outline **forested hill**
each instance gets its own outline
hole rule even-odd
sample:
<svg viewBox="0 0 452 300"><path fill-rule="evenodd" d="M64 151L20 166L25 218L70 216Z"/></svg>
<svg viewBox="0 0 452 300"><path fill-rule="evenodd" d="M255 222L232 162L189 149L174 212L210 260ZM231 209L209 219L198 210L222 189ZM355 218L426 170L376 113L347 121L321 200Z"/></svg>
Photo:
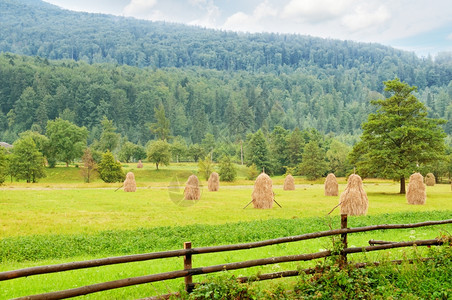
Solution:
<svg viewBox="0 0 452 300"><path fill-rule="evenodd" d="M418 58L412 53L402 51L376 44L366 44L296 35L262 34L248 34L205 29L197 27L139 20L108 15L73 12L65 10L38 0L0 0L1 29L0 34L0 52L9 52L52 59L67 59L82 60L92 63L110 62L140 67L149 66L160 68L199 66L205 68L234 71L241 70L256 72L289 72L298 68L349 69L355 68L364 73L376 75L371 89L381 89L383 80L393 79L396 75L409 84L415 84L421 88L433 85L447 85L452 76L452 69L441 64L425 66L425 62Z"/></svg>
<svg viewBox="0 0 452 300"><path fill-rule="evenodd" d="M450 120L445 126L446 133L452 134L452 58L445 53L435 60L423 60L410 53L379 45L331 40L295 35L259 34L240 34L158 22L152 22L105 15L70 12L37 0L0 0L0 78L0 141L13 142L21 131L32 129L44 132L47 120L61 117L91 130L90 140L99 138L102 116L112 120L120 133L133 142L145 143L154 137L149 130L149 124L156 121L154 112L162 103L170 122L171 135L184 137L188 142L199 143L207 133L231 141L244 140L247 134L262 128L270 133L277 125L292 130L314 128L322 132L345 136L359 133L361 124L371 111L370 100L383 97L383 81L399 78L408 83L419 87L418 98L428 106L430 116Z"/></svg>

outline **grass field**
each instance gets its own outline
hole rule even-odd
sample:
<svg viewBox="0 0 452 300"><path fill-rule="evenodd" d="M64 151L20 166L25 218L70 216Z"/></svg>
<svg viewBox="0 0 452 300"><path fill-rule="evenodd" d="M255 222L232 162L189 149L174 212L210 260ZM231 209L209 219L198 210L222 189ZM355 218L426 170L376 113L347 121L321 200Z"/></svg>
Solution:
<svg viewBox="0 0 452 300"><path fill-rule="evenodd" d="M309 183L302 178L296 178L297 189L293 191L282 191L283 177L274 178L274 190L276 199L282 208L276 206L270 210L256 210L243 207L251 200L252 182L244 179L244 169L235 184L222 184L219 192L209 192L204 188L200 201L182 201L183 184L187 176L196 170L195 164L180 164L156 171L149 165L142 170L134 170L139 188L136 193L125 193L120 189L115 191L121 184L105 184L97 180L90 184L83 183L77 168L58 168L50 170L46 179L37 184L8 183L0 189L0 271L43 265L113 256L177 249L181 249L184 241L192 241L194 247L239 243L325 230L339 227L339 207L329 216L325 216L338 202L338 197L324 197L322 182ZM368 216L349 217L349 227L391 223L409 223L431 220L450 219L452 215L452 194L450 185L437 185L427 188L427 204L422 206L407 205L404 195L398 195L399 183L377 180L365 180L365 187L369 200ZM19 296L75 287L87 284L180 269L182 265L181 257L168 260L145 262L52 274L0 282L0 299L7 299ZM193 259L195 267L266 257L313 252L331 248L331 239L324 239L294 243L243 251L197 256ZM410 230L382 231L349 236L349 246L365 246L370 238L395 241L433 238L445 232L452 232L452 225ZM160 283L150 284L95 294L85 299L131 299L174 291L181 287L182 279ZM297 264L291 263L238 271L236 275L253 275L259 272L270 272L307 266L308 263ZM380 254L357 255L355 260L378 259ZM396 258L406 255L400 249L384 255ZM345 188L345 180L340 178L340 192Z"/></svg>

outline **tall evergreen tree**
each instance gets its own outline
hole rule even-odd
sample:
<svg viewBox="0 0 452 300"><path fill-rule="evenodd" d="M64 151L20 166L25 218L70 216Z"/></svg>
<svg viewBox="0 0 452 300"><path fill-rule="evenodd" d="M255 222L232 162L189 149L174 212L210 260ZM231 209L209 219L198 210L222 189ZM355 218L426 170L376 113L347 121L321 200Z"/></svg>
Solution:
<svg viewBox="0 0 452 300"><path fill-rule="evenodd" d="M405 179L424 165L441 159L445 153L444 132L439 125L445 122L441 120L427 118L427 108L411 93L416 91L416 87L412 87L396 78L396 79L384 82L386 92L392 95L388 98L370 102L378 108L376 112L369 115L367 122L363 124L363 133L361 137L361 141L354 146L351 156L351 160L356 166L359 173L364 176L373 175L400 180L400 193L405 195Z"/></svg>
<svg viewBox="0 0 452 300"><path fill-rule="evenodd" d="M160 104L159 107L154 109L156 122L151 124L150 127L151 132L155 134L159 140L169 140L171 131L170 128L170 122L168 118L166 117L165 110L163 104Z"/></svg>
<svg viewBox="0 0 452 300"><path fill-rule="evenodd" d="M299 166L299 171L301 174L306 176L308 180L313 180L317 179L321 177L326 173L328 166L325 160L325 151L321 148L320 148L319 144L316 140L312 140L306 144L301 164Z"/></svg>
<svg viewBox="0 0 452 300"><path fill-rule="evenodd" d="M301 163L303 151L305 143L305 141L302 133L299 129L298 127L293 130L293 132L288 136L287 143L287 147L288 151L287 152L289 164L291 167L296 166L300 163Z"/></svg>
<svg viewBox="0 0 452 300"><path fill-rule="evenodd" d="M279 175L284 174L285 168L289 165L288 156L288 141L287 143L288 135L288 131L280 126L276 126L270 135L270 147L269 145L270 150L272 163L274 172Z"/></svg>
<svg viewBox="0 0 452 300"><path fill-rule="evenodd" d="M253 164L257 167L260 172L265 171L268 175L274 170L272 170L269 156L269 152L266 140L262 130L258 130L253 136L252 134L247 146L247 160L249 166Z"/></svg>
<svg viewBox="0 0 452 300"><path fill-rule="evenodd" d="M109 151L114 151L117 147L119 144L120 138L120 134L116 133L116 129L117 129L114 125L112 120L110 120L105 116L104 115L101 121L102 128L102 132L100 138L98 147L100 151L104 152Z"/></svg>

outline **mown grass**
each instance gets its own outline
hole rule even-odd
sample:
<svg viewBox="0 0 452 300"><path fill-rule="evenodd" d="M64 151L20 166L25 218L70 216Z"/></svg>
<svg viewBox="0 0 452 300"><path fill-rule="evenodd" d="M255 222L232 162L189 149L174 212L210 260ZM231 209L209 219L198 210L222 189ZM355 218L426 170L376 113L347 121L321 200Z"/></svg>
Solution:
<svg viewBox="0 0 452 300"><path fill-rule="evenodd" d="M196 224L222 224L232 222L274 219L283 219L313 217L324 217L338 202L338 197L327 197L323 195L323 186L316 184L311 185L298 185L296 191L283 191L281 187L275 187L275 199L282 207L275 206L270 210L254 210L249 206L243 209L251 200L252 186L222 186L219 192L209 192L204 188L200 201L183 201L183 187L142 188L133 193L126 193L121 190L109 189L4 189L0 190L0 219L3 223L0 227L0 238L15 236L23 236L45 234L68 234L75 233L90 234L105 230L131 230L144 227L177 226ZM370 201L368 214L372 215L405 211L410 212L452 209L450 186L444 184L427 188L428 196L426 206L407 205L405 196L397 194L398 184L381 183L364 185ZM331 215L338 215L340 209L336 209ZM340 184L340 190L344 189L346 185Z"/></svg>
<svg viewBox="0 0 452 300"><path fill-rule="evenodd" d="M297 190L284 192L278 184L282 184L283 177L274 178L276 199L282 206L267 210L242 209L251 200L252 184L242 178L234 185L222 184L220 191L213 193L203 189L201 201L185 201L181 199L186 172L193 172L193 164L173 166L173 172L143 170L143 176L138 176L139 188L136 193L126 193L121 190L115 191L119 184L89 183L78 183L74 168L59 167L55 174L47 178L48 182L30 185L13 183L0 189L0 271L10 270L39 265L52 264L120 255L143 253L176 249L181 249L183 241L191 241L194 247L240 243L293 235L339 227L338 208L329 217L325 216L338 202L338 197L323 197L323 184L309 183L302 178L297 178ZM449 185L436 185L427 189L427 205L419 206L407 205L404 195L397 195L399 184L386 181L372 180L364 183L370 202L368 216L349 217L349 227L389 223L408 223L452 218L452 196ZM181 269L182 258L171 259L112 266L18 279L0 283L0 299L64 289L105 281ZM332 247L331 238L307 241L242 251L194 256L194 267L276 256L315 252ZM433 238L444 232L452 232L452 227L448 225L410 230L382 231L349 235L349 246L365 246L369 239L396 241ZM174 291L181 288L182 280L167 281L94 294L83 298L90 299L132 299ZM288 263L235 271L231 274L249 276L261 272L270 272L307 267L314 263ZM381 254L369 253L353 256L352 260L379 260ZM405 255L402 250L391 250L385 254L384 259L400 258ZM340 191L345 188L345 182L341 180ZM203 277L197 276L194 281L200 281ZM54 177L63 177L59 183Z"/></svg>

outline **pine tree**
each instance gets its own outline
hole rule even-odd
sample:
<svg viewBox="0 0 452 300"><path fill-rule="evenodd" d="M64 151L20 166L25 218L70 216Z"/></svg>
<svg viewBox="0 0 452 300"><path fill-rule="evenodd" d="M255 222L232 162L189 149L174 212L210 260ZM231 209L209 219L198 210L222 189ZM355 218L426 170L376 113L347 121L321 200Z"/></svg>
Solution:
<svg viewBox="0 0 452 300"><path fill-rule="evenodd" d="M269 153L266 140L262 131L263 130L258 130L255 134L251 135L251 137L247 146L247 159L248 165L254 164L260 172L264 171L269 175L272 171L269 157Z"/></svg>
<svg viewBox="0 0 452 300"><path fill-rule="evenodd" d="M325 160L325 151L320 148L319 144L316 140L312 140L306 144L301 164L299 166L299 171L301 174L306 176L308 180L314 180L319 178L323 176L327 172L328 166Z"/></svg>
<svg viewBox="0 0 452 300"><path fill-rule="evenodd" d="M360 142L355 145L351 154L351 160L356 166L359 173L363 176L371 175L400 180L400 193L405 195L405 179L424 165L442 159L445 153L444 132L439 125L444 124L444 120L433 119L427 118L427 108L412 93L417 89L397 79L393 80L384 82L386 91L392 95L388 99L371 101L372 104L378 107L377 112L369 115L367 122L363 124L363 132Z"/></svg>
<svg viewBox="0 0 452 300"><path fill-rule="evenodd" d="M230 157L225 155L220 161L219 172L221 182L222 181L227 181L231 182L234 181L237 175L237 170Z"/></svg>

